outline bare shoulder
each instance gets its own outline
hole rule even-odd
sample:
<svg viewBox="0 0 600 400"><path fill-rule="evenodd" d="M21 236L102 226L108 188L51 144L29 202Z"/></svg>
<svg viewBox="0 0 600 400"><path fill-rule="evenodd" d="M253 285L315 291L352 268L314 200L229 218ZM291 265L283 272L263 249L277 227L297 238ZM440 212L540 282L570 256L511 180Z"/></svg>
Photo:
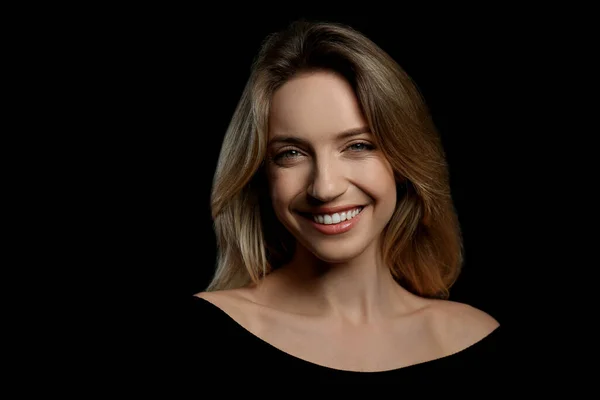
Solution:
<svg viewBox="0 0 600 400"><path fill-rule="evenodd" d="M214 304L218 306L225 305L234 305L237 303L243 302L247 296L244 291L244 289L232 289L228 290L210 291L196 293L194 296L201 298Z"/></svg>
<svg viewBox="0 0 600 400"><path fill-rule="evenodd" d="M225 291L208 291L196 293L194 296L200 298L201 298L210 302L217 301L227 298L231 291L227 290L223 290Z"/></svg>
<svg viewBox="0 0 600 400"><path fill-rule="evenodd" d="M432 305L434 316L434 322L436 333L441 344L448 354L452 354L467 348L483 339L500 326L499 322L489 314L481 310L467 304L445 300L435 300Z"/></svg>
<svg viewBox="0 0 600 400"><path fill-rule="evenodd" d="M235 319L241 319L248 311L248 305L252 303L247 290L243 288L239 289L221 290L218 291L204 292L196 293L194 296L205 300L211 303Z"/></svg>

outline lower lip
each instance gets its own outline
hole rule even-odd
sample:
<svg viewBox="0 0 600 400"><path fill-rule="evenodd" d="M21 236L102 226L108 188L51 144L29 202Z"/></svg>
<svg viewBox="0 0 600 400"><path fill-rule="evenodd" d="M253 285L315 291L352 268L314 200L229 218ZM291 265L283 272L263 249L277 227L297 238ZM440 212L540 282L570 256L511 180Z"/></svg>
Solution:
<svg viewBox="0 0 600 400"><path fill-rule="evenodd" d="M316 222L307 218L314 228L320 232L327 235L334 235L343 233L347 232L353 228L357 224L363 213L366 207L363 207L360 213L351 219L335 224L331 224L327 225Z"/></svg>

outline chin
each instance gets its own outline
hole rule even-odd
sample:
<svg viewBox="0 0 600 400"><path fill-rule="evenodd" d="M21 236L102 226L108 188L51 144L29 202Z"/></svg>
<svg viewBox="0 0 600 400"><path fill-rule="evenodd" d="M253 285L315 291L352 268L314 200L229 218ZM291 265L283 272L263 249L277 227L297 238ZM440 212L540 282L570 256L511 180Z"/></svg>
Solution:
<svg viewBox="0 0 600 400"><path fill-rule="evenodd" d="M322 243L319 246L311 245L306 249L316 257L324 262L335 264L338 263L342 263L350 261L360 256L366 250L367 246L363 245L362 246L350 243L345 246L341 246L337 243L326 244Z"/></svg>

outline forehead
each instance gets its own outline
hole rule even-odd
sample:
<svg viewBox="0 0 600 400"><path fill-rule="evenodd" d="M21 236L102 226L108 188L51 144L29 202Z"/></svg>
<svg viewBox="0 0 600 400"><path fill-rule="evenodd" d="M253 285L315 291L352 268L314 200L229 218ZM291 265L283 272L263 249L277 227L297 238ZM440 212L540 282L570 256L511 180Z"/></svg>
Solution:
<svg viewBox="0 0 600 400"><path fill-rule="evenodd" d="M332 72L324 71L304 73L293 78L280 87L273 95L269 118L269 137L292 134L311 140L321 139L345 130L367 125L356 97L349 83L342 77Z"/></svg>

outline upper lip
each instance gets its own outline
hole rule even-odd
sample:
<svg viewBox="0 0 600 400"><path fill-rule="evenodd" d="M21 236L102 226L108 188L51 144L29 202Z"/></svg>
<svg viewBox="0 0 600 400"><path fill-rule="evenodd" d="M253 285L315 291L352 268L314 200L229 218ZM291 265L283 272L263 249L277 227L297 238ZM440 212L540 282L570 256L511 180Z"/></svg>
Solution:
<svg viewBox="0 0 600 400"><path fill-rule="evenodd" d="M364 206L359 204L354 204L356 205L346 205L334 207L322 207L306 211L304 211L305 213L316 214L332 214L341 212L355 209Z"/></svg>

